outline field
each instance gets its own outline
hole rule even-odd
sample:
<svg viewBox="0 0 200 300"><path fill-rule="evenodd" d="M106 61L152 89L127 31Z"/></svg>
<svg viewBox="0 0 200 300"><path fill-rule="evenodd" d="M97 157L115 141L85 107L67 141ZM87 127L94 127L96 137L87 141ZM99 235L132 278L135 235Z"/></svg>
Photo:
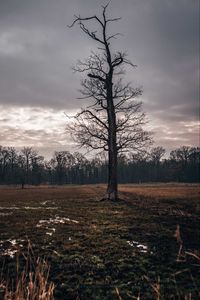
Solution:
<svg viewBox="0 0 200 300"><path fill-rule="evenodd" d="M27 253L27 247L29 240L35 257L45 257L50 265L50 273L49 280L55 284L55 299L102 299L149 299L200 299L200 229L199 225L200 217L200 187L196 185L177 185L173 184L145 185L120 185L120 196L122 200L116 203L100 200L106 190L104 185L71 186L53 187L46 186L34 187L27 187L23 190L18 187L0 186L0 283L5 279L11 281L15 277L16 265L23 268L23 263ZM3 289L0 295L3 298Z"/></svg>

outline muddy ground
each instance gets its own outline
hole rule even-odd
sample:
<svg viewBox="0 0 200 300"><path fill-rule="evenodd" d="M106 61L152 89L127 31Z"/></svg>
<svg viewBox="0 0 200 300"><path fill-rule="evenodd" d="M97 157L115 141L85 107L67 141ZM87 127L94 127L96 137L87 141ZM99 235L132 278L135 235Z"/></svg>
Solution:
<svg viewBox="0 0 200 300"><path fill-rule="evenodd" d="M50 265L50 280L55 283L55 299L104 299L158 299L158 295L163 299L200 299L200 207L200 187L195 185L156 184L158 185L120 185L120 198L124 200L117 203L105 201L99 201L105 192L105 185L49 187L45 186L37 187L27 187L23 190L18 187L0 186L0 280L15 278L17 260L22 268L24 262L23 255L27 253L27 245L30 240L35 257L46 257ZM179 227L181 236L177 237L177 224Z"/></svg>

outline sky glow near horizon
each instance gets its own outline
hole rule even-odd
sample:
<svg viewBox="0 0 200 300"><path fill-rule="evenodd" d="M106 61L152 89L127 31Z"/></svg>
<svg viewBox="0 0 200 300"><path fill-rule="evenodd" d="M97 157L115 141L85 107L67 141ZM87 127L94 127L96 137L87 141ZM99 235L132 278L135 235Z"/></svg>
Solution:
<svg viewBox="0 0 200 300"><path fill-rule="evenodd" d="M81 33L78 27L68 29L66 25L72 22L74 13L89 16L96 14L101 15L101 5L106 1L88 0L83 1L79 0L69 1L60 0L56 1L51 0L35 1L26 0L6 1L0 0L0 145L7 146L13 146L19 149L25 146L32 146L48 157L55 151L63 150L76 151L77 149L65 131L67 119L65 114L72 115L82 107L87 105L86 101L77 99L81 94L77 91L80 87L80 74L74 74L71 68L77 60L87 58L97 45ZM127 51L130 60L139 66L135 69L127 68L126 79L132 82L134 86L142 85L144 92L140 98L143 102L143 107L149 121L148 128L154 132L155 146L160 145L169 151L183 145L192 146L199 146L199 105L198 101L199 91L198 20L198 1L180 0L175 1L169 0L162 1L156 0L122 0L111 1L108 11L109 16L123 18L112 27L112 33L120 32L124 34L114 41L113 48Z"/></svg>

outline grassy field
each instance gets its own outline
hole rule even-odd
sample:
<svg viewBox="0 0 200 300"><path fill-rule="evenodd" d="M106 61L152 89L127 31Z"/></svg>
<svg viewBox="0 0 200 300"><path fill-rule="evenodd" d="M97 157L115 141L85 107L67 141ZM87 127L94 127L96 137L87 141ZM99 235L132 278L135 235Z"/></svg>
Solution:
<svg viewBox="0 0 200 300"><path fill-rule="evenodd" d="M113 203L106 201L99 201L105 192L105 185L49 187L45 186L37 187L28 187L23 190L18 187L0 186L0 282L9 278L10 284L15 276L17 266L22 267L27 253L28 240L30 240L35 257L44 257L48 260L50 267L50 273L49 280L55 284L55 299L121 299L200 299L200 204L200 187L196 185L177 185L173 184L145 185L128 185L120 185L120 198L125 200L117 203ZM0 295L3 298L3 289Z"/></svg>

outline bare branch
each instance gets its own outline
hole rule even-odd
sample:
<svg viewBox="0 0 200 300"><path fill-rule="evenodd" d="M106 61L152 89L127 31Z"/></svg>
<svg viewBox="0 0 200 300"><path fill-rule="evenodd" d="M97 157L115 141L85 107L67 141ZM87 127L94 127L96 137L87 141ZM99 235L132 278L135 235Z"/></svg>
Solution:
<svg viewBox="0 0 200 300"><path fill-rule="evenodd" d="M80 22L79 27L80 25L81 30L93 39L101 43L102 44L104 44L104 41L103 41L99 38L96 36L96 32L92 32L87 29L84 24Z"/></svg>
<svg viewBox="0 0 200 300"><path fill-rule="evenodd" d="M118 36L120 35L121 36L123 35L119 33L115 33L117 34L114 34L110 36L107 38L107 42L112 39L114 38L114 39Z"/></svg>
<svg viewBox="0 0 200 300"><path fill-rule="evenodd" d="M85 21L95 20L99 22L98 23L102 26L103 26L103 24L99 18L95 15L90 17L81 18L79 15L79 17L75 15L74 14L75 19L70 26L69 24L68 27L68 28L72 28L78 21L80 25L80 22Z"/></svg>
<svg viewBox="0 0 200 300"><path fill-rule="evenodd" d="M89 73L88 76L88 77L96 79L99 79L101 81L106 82L106 80L100 76Z"/></svg>
<svg viewBox="0 0 200 300"><path fill-rule="evenodd" d="M102 122L98 116L96 115L91 111L87 109L88 110L84 110L77 114L76 117L78 117L82 115L83 114L87 114L84 116L88 119L87 120L95 119L97 122L108 130L108 125L107 127L106 123ZM87 115L88 113L91 117L90 119Z"/></svg>

